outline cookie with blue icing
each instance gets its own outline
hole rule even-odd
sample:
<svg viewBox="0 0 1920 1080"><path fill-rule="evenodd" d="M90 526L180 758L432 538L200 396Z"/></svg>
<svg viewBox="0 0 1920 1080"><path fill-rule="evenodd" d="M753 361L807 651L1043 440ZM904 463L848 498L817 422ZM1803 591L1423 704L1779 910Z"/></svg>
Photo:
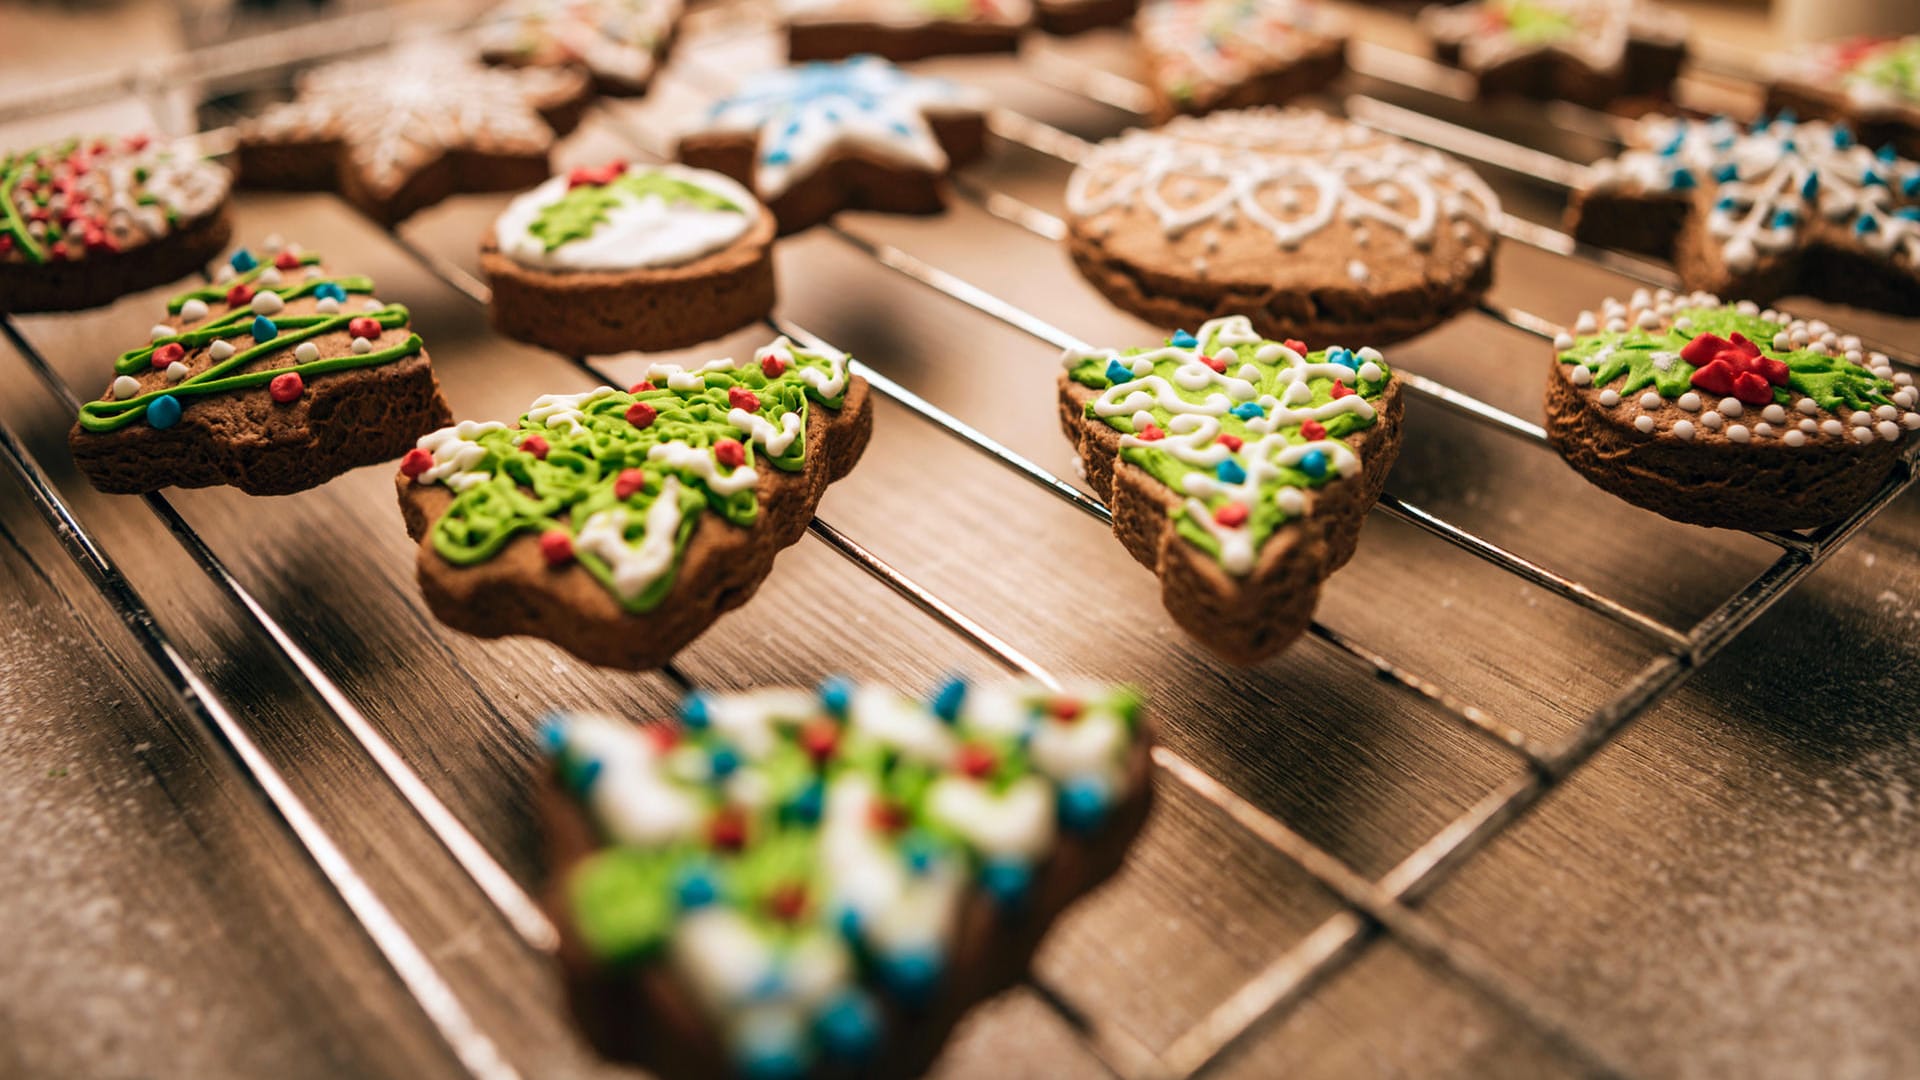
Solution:
<svg viewBox="0 0 1920 1080"><path fill-rule="evenodd" d="M1116 871L1149 806L1148 728L1138 696L1126 689L944 684L926 701L833 678L814 691L773 689L688 697L677 718L642 727L604 716L555 714L541 728L550 767L542 798L551 872L545 900L563 934L562 957L571 1004L589 1040L608 1057L637 1063L668 1079L732 1075L761 1078L920 1075L966 1009L1016 982L1053 918Z"/></svg>

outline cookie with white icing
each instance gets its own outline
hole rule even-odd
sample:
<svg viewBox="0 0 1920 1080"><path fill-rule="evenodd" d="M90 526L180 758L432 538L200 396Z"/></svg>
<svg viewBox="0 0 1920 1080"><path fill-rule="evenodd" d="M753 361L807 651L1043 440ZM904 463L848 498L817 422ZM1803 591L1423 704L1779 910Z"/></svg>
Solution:
<svg viewBox="0 0 1920 1080"><path fill-rule="evenodd" d="M1803 116L1850 124L1863 144L1876 149L1892 142L1903 156L1920 159L1920 34L1894 38L1856 38L1801 47L1771 57L1765 67L1773 76L1768 95L1769 111L1792 110Z"/></svg>
<svg viewBox="0 0 1920 1080"><path fill-rule="evenodd" d="M1641 291L1625 304L1610 299L1555 341L1547 393L1547 433L1568 462L1591 482L1631 502L1676 520L1701 525L1758 530L1808 529L1841 518L1879 490L1920 437L1920 390L1887 359L1824 323L1794 318L1745 300L1733 305L1707 293L1680 295Z"/></svg>
<svg viewBox="0 0 1920 1080"><path fill-rule="evenodd" d="M589 94L588 78L577 69L538 67L511 69L484 66L463 50L445 43L416 43L383 55L321 67L300 77L296 98L239 124L236 159L239 182L246 187L337 192L376 222L390 225L455 193L520 190L538 183L549 174L548 154L557 137L576 126Z"/></svg>
<svg viewBox="0 0 1920 1080"><path fill-rule="evenodd" d="M1666 100L1687 54L1688 20L1653 0L1480 0L1454 7L1426 7L1418 21L1432 40L1438 58L1475 76L1482 97L1513 95L1537 99L1561 99L1601 109L1624 99Z"/></svg>
<svg viewBox="0 0 1920 1080"><path fill-rule="evenodd" d="M1149 726L1137 695L1125 688L943 685L926 702L832 678L816 691L773 689L688 697L677 718L642 726L593 714L554 714L541 727L550 768L541 795L550 870L544 901L562 932L561 958L571 1005L590 1042L609 1058L637 1063L668 1080L727 1076L788 1078L919 1076L967 1009L1017 982L1053 919L1118 869L1150 806Z"/></svg>
<svg viewBox="0 0 1920 1080"><path fill-rule="evenodd" d="M1920 163L1896 157L1890 146L1875 152L1859 145L1848 127L1780 118L1744 126L1725 119L1649 118L1633 129L1628 152L1592 167L1590 183L1574 193L1568 212L1570 231L1585 242L1672 258L1685 287L1765 302L1782 295L1803 294L1898 313L1920 313Z"/></svg>
<svg viewBox="0 0 1920 1080"><path fill-rule="evenodd" d="M419 542L418 579L430 609L448 626L479 636L530 635L547 639L591 663L634 669L660 666L725 612L750 599L780 551L800 539L826 486L852 469L871 432L868 388L839 353L813 353L780 337L743 362L724 358L691 368L655 362L631 388L542 395L516 423L466 421L426 435L402 459L396 484L408 531Z"/></svg>
<svg viewBox="0 0 1920 1080"><path fill-rule="evenodd" d="M1013 52L1021 35L1035 19L1034 0L777 0L777 12L786 25L789 60L836 60L868 53L901 62L942 55Z"/></svg>
<svg viewBox="0 0 1920 1080"><path fill-rule="evenodd" d="M911 75L877 57L863 56L840 62L815 62L752 75L729 97L713 105L704 121L681 138L677 154L684 163L724 174L750 187L775 215L782 234L810 227L843 208L902 213L937 213L945 207L945 174L985 153L985 95L945 79Z"/></svg>
<svg viewBox="0 0 1920 1080"><path fill-rule="evenodd" d="M197 271L222 251L230 238L229 174L186 142L155 141L145 136L75 138L0 155L0 313L76 310L104 305L124 294L157 286Z"/></svg>
<svg viewBox="0 0 1920 1080"><path fill-rule="evenodd" d="M1160 348L1068 350L1059 383L1062 424L1084 463L1090 484L1111 509L1115 535L1135 558L1161 577L1164 604L1179 624L1210 650L1233 663L1253 664L1285 648L1308 627L1322 581L1352 556L1362 521L1378 498L1400 447L1401 385L1378 350L1263 339L1244 316L1228 316L1175 334Z"/></svg>
<svg viewBox="0 0 1920 1080"><path fill-rule="evenodd" d="M572 356L682 348L715 338L768 315L775 301L771 249L776 227L773 216L744 187L721 174L674 165L612 163L574 169L513 200L481 245L481 268L490 283L493 325L509 336Z"/></svg>
<svg viewBox="0 0 1920 1080"><path fill-rule="evenodd" d="M678 0L508 0L484 16L475 32L483 58L490 63L513 67L571 67L586 70L596 93L619 96L644 94L669 47L684 5Z"/></svg>
<svg viewBox="0 0 1920 1080"><path fill-rule="evenodd" d="M351 468L393 459L450 418L421 339L411 329L408 309L378 298L371 278L327 269L317 253L271 242L257 250L240 249L221 265L212 284L174 297L154 325L149 343L121 354L105 394L84 404L68 439L76 465L100 491L120 493L227 484L254 495L286 494L315 486Z"/></svg>
<svg viewBox="0 0 1920 1080"><path fill-rule="evenodd" d="M1344 71L1347 21L1315 0L1148 0L1135 21L1135 37L1145 58L1148 84L1154 95L1154 116L1163 120L1177 114L1202 114L1221 109L1280 104L1321 89Z"/></svg>
<svg viewBox="0 0 1920 1080"><path fill-rule="evenodd" d="M1477 302L1489 284L1499 204L1489 188L1471 170L1444 155L1319 112L1263 109L1178 118L1161 128L1132 131L1094 147L1072 175L1066 195L1069 251L1081 272L1113 302L1158 327L1194 326L1221 314L1243 314L1266 337L1384 343L1418 334Z"/></svg>

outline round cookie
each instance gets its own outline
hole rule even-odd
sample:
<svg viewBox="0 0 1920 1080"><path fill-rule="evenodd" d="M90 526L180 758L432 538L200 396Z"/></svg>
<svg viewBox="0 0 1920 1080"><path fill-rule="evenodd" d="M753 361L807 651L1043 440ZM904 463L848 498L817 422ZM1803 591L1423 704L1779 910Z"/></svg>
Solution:
<svg viewBox="0 0 1920 1080"><path fill-rule="evenodd" d="M1920 391L1882 355L1863 351L1859 338L1842 335L1823 322L1796 319L1745 301L1730 305L1705 292L1679 296L1641 291L1625 304L1610 299L1555 341L1546 399L1548 437L1571 465L1593 483L1637 505L1676 520L1700 525L1757 530L1812 528L1845 516L1881 486L1920 433Z"/></svg>
<svg viewBox="0 0 1920 1080"><path fill-rule="evenodd" d="M1331 339L1386 344L1430 328L1477 302L1489 285L1499 205L1491 190L1469 169L1444 155L1324 114L1310 111L1261 109L1179 118L1158 129L1132 131L1095 147L1070 178L1067 194L1069 251L1082 273L1114 303L1159 327L1194 326L1221 315L1243 314L1267 338Z"/></svg>
<svg viewBox="0 0 1920 1080"><path fill-rule="evenodd" d="M769 314L775 294L771 247L776 228L774 217L741 185L723 175L678 165L632 165L616 162L596 168L576 168L513 200L481 245L481 267L492 288L491 309L494 326L509 336L572 356L682 348L716 338Z"/></svg>
<svg viewBox="0 0 1920 1080"><path fill-rule="evenodd" d="M1876 148L1892 143L1904 157L1920 157L1920 34L1891 39L1857 38L1804 47L1772 57L1766 68L1775 76L1767 94L1769 111L1795 110L1801 115L1851 124L1863 144Z"/></svg>
<svg viewBox="0 0 1920 1080"><path fill-rule="evenodd" d="M1280 104L1322 88L1344 71L1348 22L1316 0L1150 0L1135 20L1135 36L1144 57L1154 101L1153 115L1160 121L1177 114L1202 114L1221 109Z"/></svg>
<svg viewBox="0 0 1920 1080"><path fill-rule="evenodd" d="M579 67L590 75L596 93L619 96L644 94L670 42L684 7L680 0L508 0L484 17L475 33L483 58L489 63L515 67Z"/></svg>
<svg viewBox="0 0 1920 1080"><path fill-rule="evenodd" d="M153 141L143 134L117 138L73 139L0 156L0 313L77 310L103 305L125 294L157 286L197 271L222 250L230 238L229 174L184 142Z"/></svg>

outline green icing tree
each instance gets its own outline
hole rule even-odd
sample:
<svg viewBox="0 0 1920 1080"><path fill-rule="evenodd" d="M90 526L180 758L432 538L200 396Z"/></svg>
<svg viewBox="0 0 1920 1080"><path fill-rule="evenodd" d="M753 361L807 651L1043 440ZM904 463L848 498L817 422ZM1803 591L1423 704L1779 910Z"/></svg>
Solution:
<svg viewBox="0 0 1920 1080"><path fill-rule="evenodd" d="M560 200L543 208L529 227L529 231L543 242L549 252L569 242L585 238L608 219L609 212L620 203L655 197L672 204L682 204L705 210L741 213L742 208L711 190L660 171L626 171L607 184L580 184L567 191Z"/></svg>

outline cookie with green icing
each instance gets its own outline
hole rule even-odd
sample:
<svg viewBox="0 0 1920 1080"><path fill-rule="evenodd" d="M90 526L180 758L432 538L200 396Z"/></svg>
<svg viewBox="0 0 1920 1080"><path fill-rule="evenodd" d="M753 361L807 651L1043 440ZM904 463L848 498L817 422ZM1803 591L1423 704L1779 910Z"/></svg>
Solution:
<svg viewBox="0 0 1920 1080"><path fill-rule="evenodd" d="M1569 463L1593 483L1637 505L1692 524L1761 530L1797 529L1823 525L1855 509L1881 486L1920 441L1920 390L1884 356L1822 322L1801 320L1746 301L1731 305L1707 293L1641 292L1625 303L1610 299L1556 339L1548 379L1546 432Z"/></svg>
<svg viewBox="0 0 1920 1080"><path fill-rule="evenodd" d="M73 138L22 150L0 152L0 313L77 310L103 305L123 295L178 280L200 269L224 249L231 235L229 207L230 176L225 169L203 157L191 144L134 136Z"/></svg>
<svg viewBox="0 0 1920 1080"><path fill-rule="evenodd" d="M1278 652L1306 629L1323 579L1351 558L1362 519L1377 500L1400 445L1401 386L1379 351L1264 340L1241 315L1207 321L1195 334L1178 331L1161 348L1068 350L1059 384L1062 424L1085 464L1087 478L1112 511L1114 533L1133 555L1160 576L1166 607L1179 623L1212 651L1237 663L1252 663Z"/></svg>
<svg viewBox="0 0 1920 1080"><path fill-rule="evenodd" d="M1538 99L1562 99L1602 109L1618 99L1666 99L1687 55L1688 19L1656 0L1475 0L1461 5L1427 7L1418 16L1441 61L1461 68L1473 77L1484 97L1514 95Z"/></svg>
<svg viewBox="0 0 1920 1080"><path fill-rule="evenodd" d="M485 61L512 67L578 67L590 74L595 92L610 95L639 95L646 91L672 40L684 6L681 0L506 0L483 17L474 34Z"/></svg>
<svg viewBox="0 0 1920 1080"><path fill-rule="evenodd" d="M422 341L412 330L407 307L378 298L372 278L329 270L317 254L271 240L256 253L243 247L222 264L211 284L173 297L145 343L118 356L105 394L82 405L69 440L76 466L102 491L124 493L227 484L256 495L283 494L310 488L354 467L390 460L406 452L418 437L450 419Z"/></svg>
<svg viewBox="0 0 1920 1080"><path fill-rule="evenodd" d="M664 1077L920 1076L966 1009L1017 981L1052 919L1115 871L1147 811L1149 734L1138 696L1127 689L944 684L926 702L832 678L815 691L774 689L688 697L677 718L642 727L602 716L555 714L540 732L551 766L543 797L551 871L545 900L564 936L561 953L573 1007L591 1042L608 1057L637 1063Z"/></svg>
<svg viewBox="0 0 1920 1080"><path fill-rule="evenodd" d="M770 570L774 556L801 537L826 486L852 469L872 430L867 384L850 374L843 354L810 351L780 337L744 362L721 358L693 368L657 361L627 391L608 387L539 397L516 423L465 421L427 435L402 459L397 487L408 531L419 542L418 577L427 602L443 623L478 636L530 635L547 639L592 663L636 669L662 665L724 612L747 601Z"/></svg>
<svg viewBox="0 0 1920 1080"><path fill-rule="evenodd" d="M771 247L776 231L775 217L742 185L721 174L675 164L643 165L615 161L600 166L575 168L514 199L481 244L481 267L490 285L493 324L506 335L572 356L684 348L721 336L770 314L775 297Z"/></svg>
<svg viewBox="0 0 1920 1080"><path fill-rule="evenodd" d="M1802 116L1850 124L1862 143L1873 148L1891 144L1906 158L1920 158L1920 34L1889 38L1857 37L1809 45L1803 44L1769 58L1765 69L1772 77L1766 105L1770 111L1792 110Z"/></svg>

